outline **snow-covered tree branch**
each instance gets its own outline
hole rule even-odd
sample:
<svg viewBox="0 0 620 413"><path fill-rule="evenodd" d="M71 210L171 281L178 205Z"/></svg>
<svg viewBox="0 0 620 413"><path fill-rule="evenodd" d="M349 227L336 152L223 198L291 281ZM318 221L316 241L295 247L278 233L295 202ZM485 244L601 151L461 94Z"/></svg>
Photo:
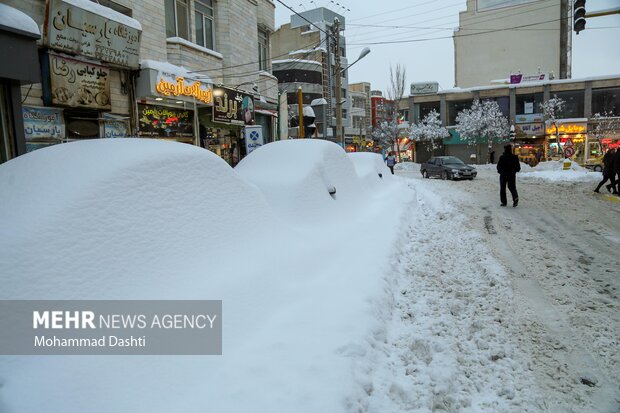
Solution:
<svg viewBox="0 0 620 413"><path fill-rule="evenodd" d="M602 113L596 113L592 118L592 123L594 123L593 130L589 131L589 135L597 140L600 145L603 138L613 134L616 130L620 129L620 117L615 117L612 112L604 112Z"/></svg>
<svg viewBox="0 0 620 413"><path fill-rule="evenodd" d="M556 150L559 155L560 151L560 145L559 130L557 120L561 113L564 109L566 102L562 98L554 97L540 104L540 108L544 115L546 125L551 125L554 127L556 136L556 142L557 146Z"/></svg>
<svg viewBox="0 0 620 413"><path fill-rule="evenodd" d="M372 135L373 139L379 142L379 145L385 148L388 147L395 151L397 150L398 126L396 119L391 120L393 121L384 121L378 124L374 127L372 131Z"/></svg>
<svg viewBox="0 0 620 413"><path fill-rule="evenodd" d="M456 129L459 133L462 139L472 146L481 143L486 143L488 148L487 157L487 161L489 161L492 144L509 135L509 125L506 117L502 113L497 102L490 100L481 101L477 99L473 101L471 108L460 111L457 116L456 123Z"/></svg>
<svg viewBox="0 0 620 413"><path fill-rule="evenodd" d="M440 114L433 110L429 113L417 124L413 124L410 128L409 133L410 139L419 141L426 142L429 148L433 150L439 147L442 140L449 135L448 131L441 123Z"/></svg>

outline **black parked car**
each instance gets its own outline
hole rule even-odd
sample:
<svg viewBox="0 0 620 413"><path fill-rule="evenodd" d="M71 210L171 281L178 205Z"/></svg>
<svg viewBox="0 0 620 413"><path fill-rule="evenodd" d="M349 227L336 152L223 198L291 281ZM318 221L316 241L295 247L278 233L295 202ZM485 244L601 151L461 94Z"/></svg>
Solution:
<svg viewBox="0 0 620 413"><path fill-rule="evenodd" d="M466 179L473 180L478 173L474 167L467 165L459 159L453 156L439 156L437 157L432 157L426 162L422 164L420 170L424 178L429 178L432 176L439 177L442 179Z"/></svg>

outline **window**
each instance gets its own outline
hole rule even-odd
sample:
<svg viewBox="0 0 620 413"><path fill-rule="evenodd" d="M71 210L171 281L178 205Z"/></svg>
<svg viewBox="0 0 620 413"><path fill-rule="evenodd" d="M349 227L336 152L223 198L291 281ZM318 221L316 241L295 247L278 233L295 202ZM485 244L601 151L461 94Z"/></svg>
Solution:
<svg viewBox="0 0 620 413"><path fill-rule="evenodd" d="M611 113L615 116L620 116L620 88L606 88L604 89L593 89L592 94L592 114L601 113Z"/></svg>
<svg viewBox="0 0 620 413"><path fill-rule="evenodd" d="M424 103L420 103L415 105L418 107L419 112L419 116L417 118L417 122L419 122L424 119L427 115L433 111L440 113L440 102L428 102Z"/></svg>
<svg viewBox="0 0 620 413"><path fill-rule="evenodd" d="M165 11L166 31L166 35L168 38L173 37L180 37L189 40L189 29L188 6L188 0L165 0Z"/></svg>
<svg viewBox="0 0 620 413"><path fill-rule="evenodd" d="M471 100L467 101L452 101L447 103L448 115L448 126L456 125L456 119L459 113L465 109L469 109L472 105L472 101Z"/></svg>
<svg viewBox="0 0 620 413"><path fill-rule="evenodd" d="M579 90L577 91L564 91L555 93L551 92L552 97L555 96L564 100L565 104L564 110L559 114L558 118L580 118L584 116L584 90Z"/></svg>
<svg viewBox="0 0 620 413"><path fill-rule="evenodd" d="M196 36L196 43L204 47L214 50L214 19L213 0L196 0L195 5Z"/></svg>
<svg viewBox="0 0 620 413"><path fill-rule="evenodd" d="M543 102L543 93L537 93L533 94L516 95L516 115L533 114L541 113L540 104L544 103Z"/></svg>
<svg viewBox="0 0 620 413"><path fill-rule="evenodd" d="M265 30L258 28L258 47L259 69L262 70L269 70L268 63L269 65L269 33Z"/></svg>

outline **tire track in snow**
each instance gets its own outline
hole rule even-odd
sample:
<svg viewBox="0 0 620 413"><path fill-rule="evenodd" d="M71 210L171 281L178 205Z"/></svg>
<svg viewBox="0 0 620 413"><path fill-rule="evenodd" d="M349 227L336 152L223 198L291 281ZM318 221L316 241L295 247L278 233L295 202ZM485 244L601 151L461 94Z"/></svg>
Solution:
<svg viewBox="0 0 620 413"><path fill-rule="evenodd" d="M522 201L517 209L498 207L496 175L483 170L476 185L462 192L462 186L450 188L450 201L463 216L469 216L469 228L487 224L470 212L481 207L491 212L491 220L502 224L497 226L498 235L487 236L485 240L490 250L505 266L512 279L515 293L515 322L521 333L519 339L520 345L530 356L537 383L545 397L546 412L620 412L620 362L618 302L619 279L616 275L619 267L618 246L614 241L620 232L620 223L617 219L619 207L603 202L592 194L588 183L530 181L526 180L518 185Z"/></svg>
<svg viewBox="0 0 620 413"><path fill-rule="evenodd" d="M544 401L534 385L535 380L528 369L529 361L517 345L512 316L514 312L510 282L502 266L493 259L484 245L481 233L475 229L467 229L462 215L429 189L436 183L419 181L411 184L416 192L416 201L411 205L410 215L403 220L404 231L393 257L394 266L387 277L395 292L384 304L390 306L389 310L383 309L383 328L368 341L369 351L355 362L358 385L364 390L358 398L349 402L349 410L360 412L398 412L405 411L428 412L534 412L544 411Z"/></svg>

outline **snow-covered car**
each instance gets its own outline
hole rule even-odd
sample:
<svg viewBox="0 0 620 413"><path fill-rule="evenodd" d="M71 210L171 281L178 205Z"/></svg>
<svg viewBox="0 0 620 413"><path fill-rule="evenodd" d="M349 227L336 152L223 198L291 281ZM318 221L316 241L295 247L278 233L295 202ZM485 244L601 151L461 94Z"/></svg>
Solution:
<svg viewBox="0 0 620 413"><path fill-rule="evenodd" d="M436 157L432 157L426 162L421 165L420 170L424 178L430 178L431 176L438 177L442 179L450 179L454 180L461 179L467 179L472 180L477 176L477 172L475 168L466 164L458 158L453 156L438 156Z"/></svg>

